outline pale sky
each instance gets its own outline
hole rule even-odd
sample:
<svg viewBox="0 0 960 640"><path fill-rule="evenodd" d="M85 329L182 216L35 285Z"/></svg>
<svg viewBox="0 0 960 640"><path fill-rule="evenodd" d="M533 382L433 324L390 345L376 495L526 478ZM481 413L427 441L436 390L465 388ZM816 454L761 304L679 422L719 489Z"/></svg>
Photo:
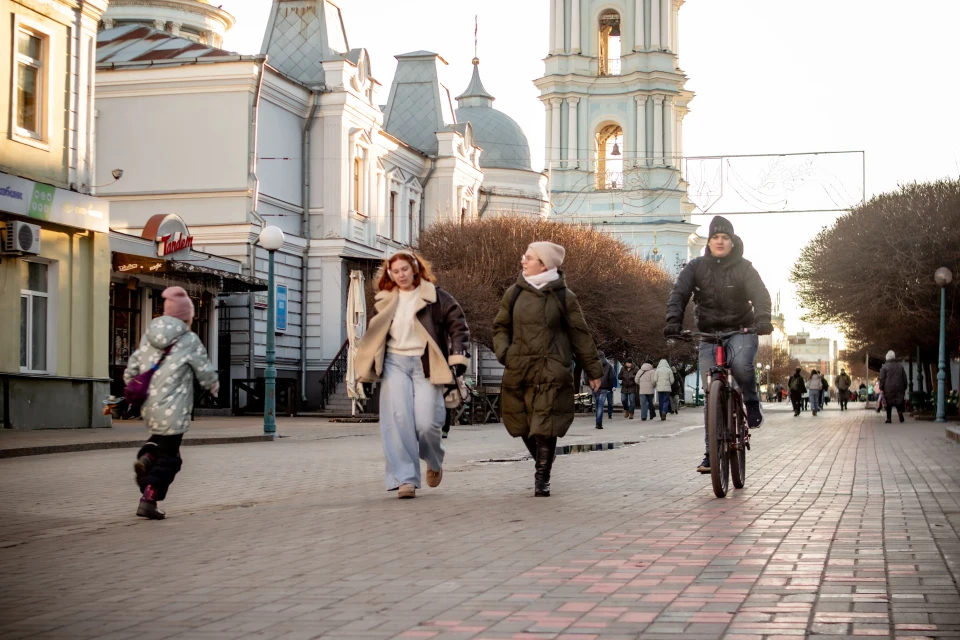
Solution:
<svg viewBox="0 0 960 640"><path fill-rule="evenodd" d="M682 131L685 156L785 153L854 150L865 152L867 196L895 189L899 183L960 177L960 74L956 68L960 62L960 0L927 0L919 4L898 0L688 0L680 11L680 68L690 77L686 87L696 93ZM523 128L530 143L534 169L544 166L544 110L532 81L541 75L548 42L548 0L340 0L350 47L365 47L371 56L372 74L383 86L378 102L385 103L396 64L392 56L421 49L437 52L449 63L444 80L456 96L469 84L473 51L474 14L479 17L479 55L483 84L497 99L494 106L514 118ZM773 214L733 217L735 228L772 294L780 290L789 333L808 327L794 303L787 273L805 243L836 214ZM218 0L239 22L225 37L225 48L244 53L259 52L271 0ZM851 277L869 283L870 263ZM811 333L833 336L829 327Z"/></svg>

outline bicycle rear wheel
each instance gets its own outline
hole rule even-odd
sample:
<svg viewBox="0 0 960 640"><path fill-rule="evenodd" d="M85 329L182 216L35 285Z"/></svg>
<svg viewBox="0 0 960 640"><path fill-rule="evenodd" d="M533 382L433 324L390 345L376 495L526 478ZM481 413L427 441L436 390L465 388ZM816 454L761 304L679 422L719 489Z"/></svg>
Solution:
<svg viewBox="0 0 960 640"><path fill-rule="evenodd" d="M728 412L728 417L731 428L732 441L729 453L732 481L735 488L740 489L744 488L746 473L746 449L745 436L747 429L742 411L737 408L741 402L739 394L735 393Z"/></svg>
<svg viewBox="0 0 960 640"><path fill-rule="evenodd" d="M712 484L715 495L719 498L724 498L728 490L729 470L729 462L727 432L727 401L725 385L719 380L713 380L709 387L706 402L706 422Z"/></svg>

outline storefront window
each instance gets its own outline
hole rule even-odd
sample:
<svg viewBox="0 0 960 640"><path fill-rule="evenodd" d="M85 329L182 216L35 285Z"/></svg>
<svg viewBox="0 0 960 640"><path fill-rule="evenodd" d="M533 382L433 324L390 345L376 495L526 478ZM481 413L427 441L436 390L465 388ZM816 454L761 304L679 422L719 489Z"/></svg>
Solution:
<svg viewBox="0 0 960 640"><path fill-rule="evenodd" d="M141 292L140 288L130 289L125 283L111 283L110 296L110 364L114 366L126 366L132 352L139 346L141 322L140 318L141 310L140 300Z"/></svg>
<svg viewBox="0 0 960 640"><path fill-rule="evenodd" d="M20 367L23 371L43 372L47 370L48 313L49 294L48 275L48 265L42 263L23 260L20 264L21 280Z"/></svg>

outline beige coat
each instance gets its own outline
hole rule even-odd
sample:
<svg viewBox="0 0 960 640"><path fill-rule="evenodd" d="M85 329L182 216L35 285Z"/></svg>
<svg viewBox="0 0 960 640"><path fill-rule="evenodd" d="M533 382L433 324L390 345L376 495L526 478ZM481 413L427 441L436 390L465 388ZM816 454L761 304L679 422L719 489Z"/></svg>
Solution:
<svg viewBox="0 0 960 640"><path fill-rule="evenodd" d="M375 298L376 315L372 318L360 343L355 362L355 367L359 380L366 383L378 381L382 375L388 336L399 303L399 289L395 288L391 291L379 291ZM454 385L454 378L450 368L454 364L469 365L469 360L466 356L454 353L447 358L434 338L417 317L414 329L426 344L431 383L438 385ZM423 280L420 285L420 298L415 308L415 314L438 300L437 290L434 284Z"/></svg>

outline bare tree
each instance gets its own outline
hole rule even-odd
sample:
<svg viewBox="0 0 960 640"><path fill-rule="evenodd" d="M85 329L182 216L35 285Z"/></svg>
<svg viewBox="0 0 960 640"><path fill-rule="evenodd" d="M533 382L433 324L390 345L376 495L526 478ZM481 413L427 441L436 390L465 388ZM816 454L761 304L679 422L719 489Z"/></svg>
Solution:
<svg viewBox="0 0 960 640"><path fill-rule="evenodd" d="M949 267L954 275L953 283L947 287L948 351L957 354L960 335L958 292L960 284L960 180L944 180L939 182L907 185L894 192L879 195L838 219L834 225L821 231L803 250L791 273L791 280L798 285L799 302L810 312L804 318L815 322L837 324L844 332L851 352L873 345L875 352L883 353L890 348L906 354L919 346L925 358L936 357L939 334L940 291L932 277L938 267Z"/></svg>
<svg viewBox="0 0 960 640"><path fill-rule="evenodd" d="M475 342L492 348L492 324L506 289L517 281L520 271L520 257L532 241L545 240L557 243L567 248L563 269L568 286L576 294L598 346L610 356L622 361L628 355L638 359L667 357L668 353L683 354L690 346L669 346L661 334L665 323L666 302L672 287L672 279L656 266L640 258L623 243L590 227L552 222L526 217L497 217L462 223L454 221L437 223L421 233L418 250L432 262L440 284L459 301L467 317Z"/></svg>

